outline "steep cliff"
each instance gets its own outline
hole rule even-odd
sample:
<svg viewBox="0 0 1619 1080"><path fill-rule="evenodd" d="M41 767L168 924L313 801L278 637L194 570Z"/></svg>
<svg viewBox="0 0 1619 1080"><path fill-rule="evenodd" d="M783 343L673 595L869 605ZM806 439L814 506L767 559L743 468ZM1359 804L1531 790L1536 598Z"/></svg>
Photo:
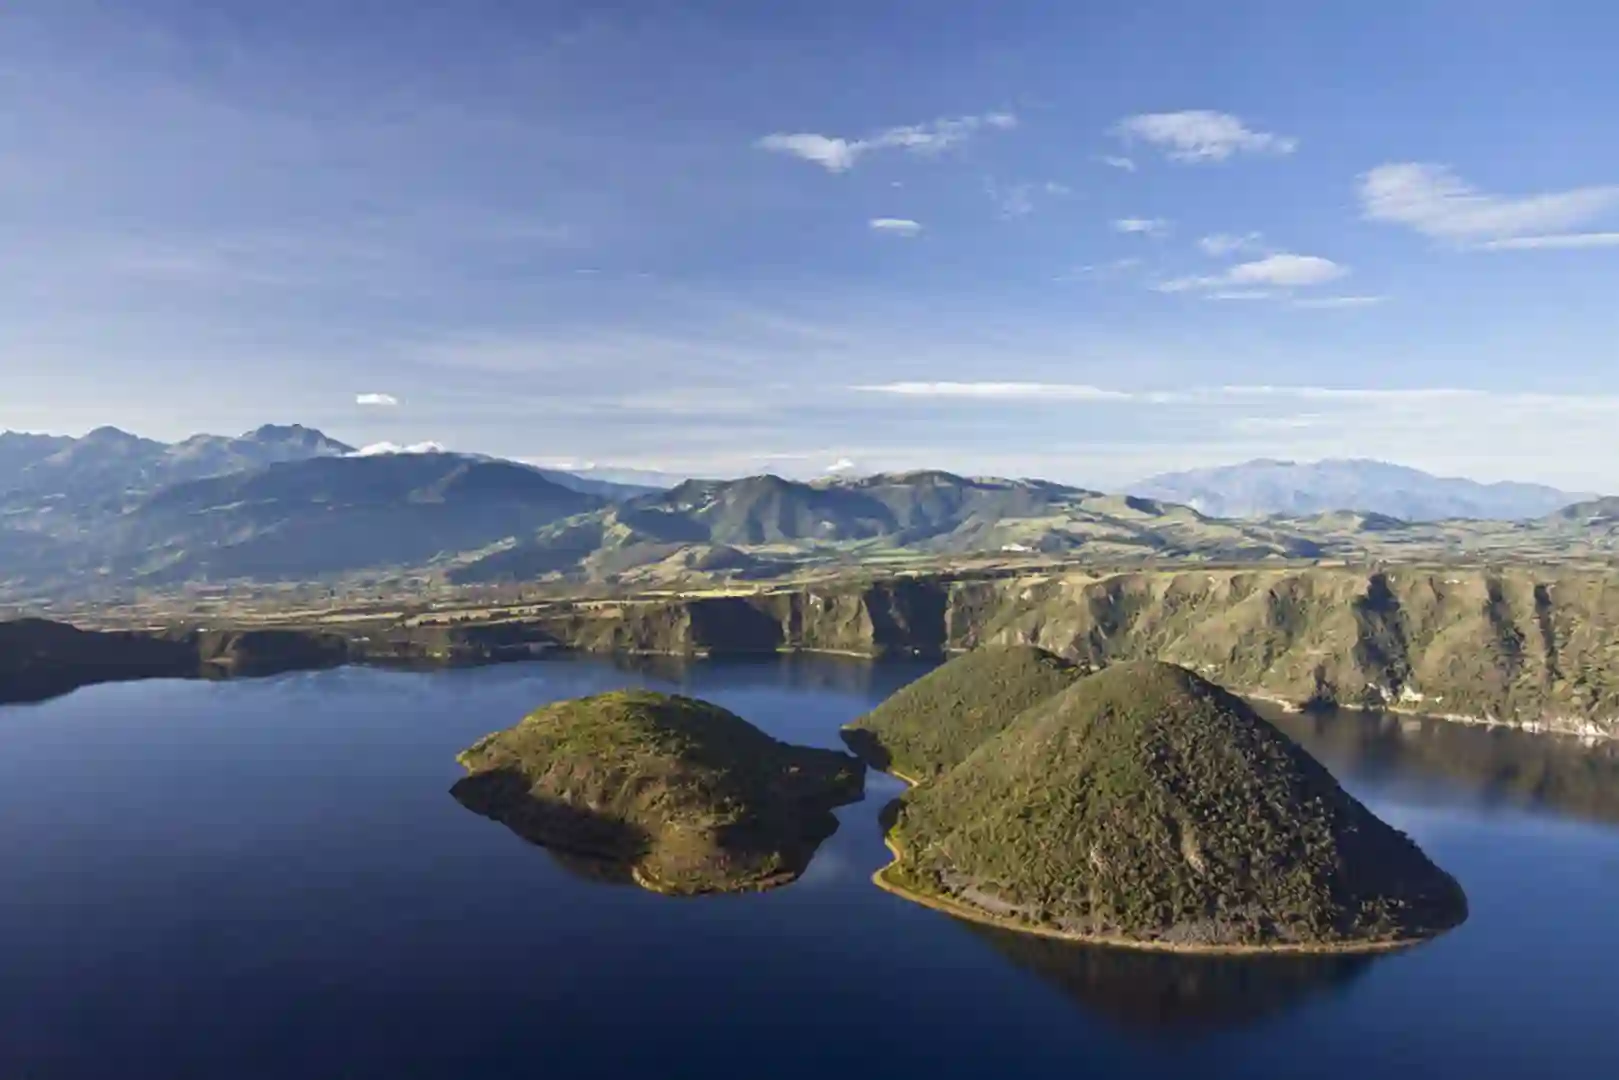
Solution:
<svg viewBox="0 0 1619 1080"><path fill-rule="evenodd" d="M1234 690L1290 703L1374 707L1592 736L1619 736L1619 573L1531 566L1502 569L1401 567L1378 570L1343 568L1210 569L1103 574L1075 571L987 576L924 576L836 581L734 594L554 603L534 612L436 625L376 622L291 629L295 637L248 637L225 649L198 632L111 635L89 643L70 628L34 620L0 625L0 701L40 696L105 679L198 673L207 659L234 658L213 670L262 671L340 662L482 662L526 657L552 647L608 652L696 655L818 650L868 656L944 653L989 644L1030 644L1092 667L1132 659L1159 659L1186 666Z"/></svg>
<svg viewBox="0 0 1619 1080"><path fill-rule="evenodd" d="M1377 707L1586 735L1619 735L1619 577L1608 572L1531 568L1501 570L1401 568L1374 571L1315 567L1297 569L1053 574L985 579L918 578L730 596L572 608L538 619L549 635L579 648L695 653L817 649L870 655L957 650L984 644L1026 644L1095 666L1122 660L1158 659L1186 666L1234 689L1291 703Z"/></svg>
<svg viewBox="0 0 1619 1080"><path fill-rule="evenodd" d="M1002 588L998 603L977 605L978 618L963 619L953 647L987 642L1035 644L1073 659L1097 663L1153 657L1192 668L1227 686L1292 702L1387 708L1590 735L1619 735L1619 580L1608 574L1516 569L1505 571L1400 569L1371 572L1330 569L1123 574L1094 580L1059 580L1013 594Z"/></svg>

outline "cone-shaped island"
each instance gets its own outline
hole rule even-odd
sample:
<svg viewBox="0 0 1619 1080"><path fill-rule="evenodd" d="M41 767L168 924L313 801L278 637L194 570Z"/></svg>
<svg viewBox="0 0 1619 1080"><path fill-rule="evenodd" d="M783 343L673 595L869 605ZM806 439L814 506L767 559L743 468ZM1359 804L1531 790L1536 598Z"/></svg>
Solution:
<svg viewBox="0 0 1619 1080"><path fill-rule="evenodd" d="M820 843L837 829L831 809L862 798L864 767L856 758L836 751L793 746L776 740L721 707L692 698L644 691L622 691L556 703L537 710L512 728L486 736L457 757L468 773L451 791L464 806L504 824L524 838L567 855L601 861L606 869L620 869L646 888L669 894L752 891L787 883L801 874Z"/></svg>
<svg viewBox="0 0 1619 1080"><path fill-rule="evenodd" d="M1330 951L1388 948L1429 937L1463 922L1468 908L1461 888L1411 841L1341 789L1327 770L1233 695L1185 669L1160 662L1118 664L1076 680L1009 718L978 718L957 745L977 742L958 764L906 792L888 837L896 860L876 876L880 886L965 918L1052 936L1144 947L1212 951ZM951 725L958 713L947 698L932 713L938 725ZM919 767L904 743L887 753ZM908 710L921 717L928 703L914 696ZM951 664L994 665L970 654ZM882 735L866 732L883 752Z"/></svg>

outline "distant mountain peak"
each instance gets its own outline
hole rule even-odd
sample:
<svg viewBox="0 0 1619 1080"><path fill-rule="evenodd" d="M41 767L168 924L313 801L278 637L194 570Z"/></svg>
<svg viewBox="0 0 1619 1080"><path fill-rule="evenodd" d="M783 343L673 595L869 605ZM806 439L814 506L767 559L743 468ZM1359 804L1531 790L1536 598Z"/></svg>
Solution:
<svg viewBox="0 0 1619 1080"><path fill-rule="evenodd" d="M354 448L329 436L320 430L294 423L289 425L265 424L241 436L241 440L265 444L292 445L318 449L325 453L340 454L353 452Z"/></svg>
<svg viewBox="0 0 1619 1080"><path fill-rule="evenodd" d="M116 443L141 444L155 442L107 424L91 430L79 441L83 443L116 444Z"/></svg>
<svg viewBox="0 0 1619 1080"><path fill-rule="evenodd" d="M1464 478L1437 476L1406 465L1362 458L1341 458L1302 463L1267 459L1158 475L1129 486L1130 494L1191 506L1202 513L1218 517L1307 516L1338 511L1356 511L1412 521L1471 518L1514 520L1540 518L1585 497L1543 485L1507 482L1485 483Z"/></svg>

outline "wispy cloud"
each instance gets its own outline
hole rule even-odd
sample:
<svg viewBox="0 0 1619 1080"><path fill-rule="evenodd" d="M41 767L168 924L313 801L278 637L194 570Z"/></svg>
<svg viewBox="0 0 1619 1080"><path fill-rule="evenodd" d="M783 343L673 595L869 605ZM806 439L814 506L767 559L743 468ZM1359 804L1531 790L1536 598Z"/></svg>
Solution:
<svg viewBox="0 0 1619 1080"><path fill-rule="evenodd" d="M1293 306L1301 308L1331 309L1340 308L1356 308L1374 306L1386 302L1388 297L1380 295L1346 295L1342 296L1301 298L1293 300Z"/></svg>
<svg viewBox="0 0 1619 1080"><path fill-rule="evenodd" d="M1348 268L1323 257L1282 253L1238 264L1218 274L1177 278L1159 283L1154 288L1161 292L1256 288L1290 288L1311 286L1338 279L1349 273Z"/></svg>
<svg viewBox="0 0 1619 1080"><path fill-rule="evenodd" d="M1580 249L1619 246L1619 232L1597 232L1593 233L1561 234L1520 237L1487 242L1475 245L1475 249L1489 251L1546 249Z"/></svg>
<svg viewBox="0 0 1619 1080"><path fill-rule="evenodd" d="M842 457L826 466L824 473L831 475L836 475L850 473L857 469L857 463L847 457Z"/></svg>
<svg viewBox="0 0 1619 1080"><path fill-rule="evenodd" d="M916 398L942 398L1014 401L1023 400L1082 401L1130 400L1131 394L1084 384L1062 384L1027 382L946 382L900 382L852 386L853 391Z"/></svg>
<svg viewBox="0 0 1619 1080"><path fill-rule="evenodd" d="M1023 217L1033 212L1040 196L1063 197L1073 194L1072 188L1058 181L1022 182L1003 187L992 180L985 183L986 191L997 206L999 216L1008 219Z"/></svg>
<svg viewBox="0 0 1619 1080"><path fill-rule="evenodd" d="M1126 234L1137 234L1155 237L1162 237L1170 231L1172 224L1169 220L1161 218L1122 218L1112 221L1112 227L1115 231Z"/></svg>
<svg viewBox="0 0 1619 1080"><path fill-rule="evenodd" d="M1224 290L1208 293L1207 299L1218 301L1246 301L1267 300L1273 298L1276 294L1268 290Z"/></svg>
<svg viewBox="0 0 1619 1080"><path fill-rule="evenodd" d="M1431 238L1489 250L1597 247L1619 243L1619 233L1563 234L1619 207L1619 185L1594 186L1526 196L1501 196L1484 193L1459 178L1447 166L1421 163L1393 163L1379 166L1362 175L1359 190L1363 216L1368 220L1403 225Z"/></svg>
<svg viewBox="0 0 1619 1080"><path fill-rule="evenodd" d="M1207 235L1199 239L1198 246L1206 254L1217 257L1258 252L1264 250L1263 235L1255 230L1244 234L1236 234L1220 233Z"/></svg>
<svg viewBox="0 0 1619 1080"><path fill-rule="evenodd" d="M776 133L761 137L754 145L761 149L790 155L815 163L832 172L842 172L853 167L858 156L871 147L858 141L812 133Z"/></svg>
<svg viewBox="0 0 1619 1080"><path fill-rule="evenodd" d="M1110 167L1129 172L1135 172L1137 168L1135 161L1130 157L1118 155L1102 155L1097 160Z"/></svg>
<svg viewBox="0 0 1619 1080"><path fill-rule="evenodd" d="M1087 264L1078 266L1058 276L1054 280L1062 281L1088 279L1102 279L1118 277L1142 266L1144 261L1138 257L1126 257L1099 264Z"/></svg>
<svg viewBox="0 0 1619 1080"><path fill-rule="evenodd" d="M913 237L920 234L923 228L919 222L909 219L884 217L871 219L869 223L869 229L879 233L907 237Z"/></svg>
<svg viewBox="0 0 1619 1080"><path fill-rule="evenodd" d="M369 407L392 407L400 405L399 399L392 394L377 392L358 393L355 398L355 405Z"/></svg>
<svg viewBox="0 0 1619 1080"><path fill-rule="evenodd" d="M984 114L940 119L927 123L888 128L863 138L849 138L813 133L773 133L756 140L755 146L768 151L787 154L819 165L831 172L842 172L853 168L857 161L873 152L888 149L898 149L918 155L933 155L962 143L981 130L1007 130L1017 126L1017 116L1008 112L993 112Z"/></svg>
<svg viewBox="0 0 1619 1080"><path fill-rule="evenodd" d="M1457 387L1378 388L1267 384L1206 386L1172 390L1122 390L1081 383L1058 383L1027 381L950 381L946 382L904 382L850 386L850 391L924 399L965 399L1008 402L1079 401L1174 405L1221 404L1267 405L1300 402L1328 405L1354 405L1426 408L1442 403L1471 403L1547 411L1619 413L1619 395L1581 395L1483 390Z"/></svg>
<svg viewBox="0 0 1619 1080"><path fill-rule="evenodd" d="M1295 138L1250 129L1235 115L1207 110L1187 110L1178 112L1139 114L1124 118L1113 129L1113 134L1130 142L1139 140L1158 148L1171 160L1183 163L1201 163L1222 161L1240 153L1283 155L1292 153L1298 146Z"/></svg>

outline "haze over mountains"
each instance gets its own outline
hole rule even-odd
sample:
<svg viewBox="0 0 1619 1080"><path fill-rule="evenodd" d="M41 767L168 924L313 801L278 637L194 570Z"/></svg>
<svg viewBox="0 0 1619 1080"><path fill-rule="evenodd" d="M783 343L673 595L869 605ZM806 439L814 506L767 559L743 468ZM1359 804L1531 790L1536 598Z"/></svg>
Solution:
<svg viewBox="0 0 1619 1080"><path fill-rule="evenodd" d="M266 425L237 437L200 434L174 444L143 438L112 427L99 428L78 439L0 432L0 497L10 501L24 495L86 499L115 498L197 478L317 457L354 453L354 448L301 425Z"/></svg>
<svg viewBox="0 0 1619 1080"><path fill-rule="evenodd" d="M694 577L761 578L812 565L888 564L966 557L1082 559L1102 564L1148 560L1259 561L1523 551L1553 558L1619 549L1619 523L1609 502L1572 503L1574 497L1529 485L1480 485L1372 462L1264 463L1158 478L1143 488L1176 493L1190 502L1100 492L1046 481L959 476L937 470L799 481L772 475L684 482L664 490L464 453L361 451L311 428L268 425L236 437L199 435L171 445L105 427L80 438L0 434L0 593L15 597L104 595L131 586L168 589L202 583L312 581L428 574L459 584L547 579L665 583ZM1541 510L1531 524L1405 521L1454 511L1519 513ZM1271 517L1219 517L1217 512L1271 513ZM1310 509L1338 505L1340 494L1356 511Z"/></svg>
<svg viewBox="0 0 1619 1080"><path fill-rule="evenodd" d="M1463 478L1438 477L1414 468L1366 459L1332 459L1307 463L1260 459L1239 464L1162 474L1130 486L1131 493L1190 506L1205 514L1222 517L1291 516L1350 510L1382 514L1408 521L1437 521L1449 519L1522 520L1542 517L1588 496L1535 484L1505 482L1487 484Z"/></svg>

